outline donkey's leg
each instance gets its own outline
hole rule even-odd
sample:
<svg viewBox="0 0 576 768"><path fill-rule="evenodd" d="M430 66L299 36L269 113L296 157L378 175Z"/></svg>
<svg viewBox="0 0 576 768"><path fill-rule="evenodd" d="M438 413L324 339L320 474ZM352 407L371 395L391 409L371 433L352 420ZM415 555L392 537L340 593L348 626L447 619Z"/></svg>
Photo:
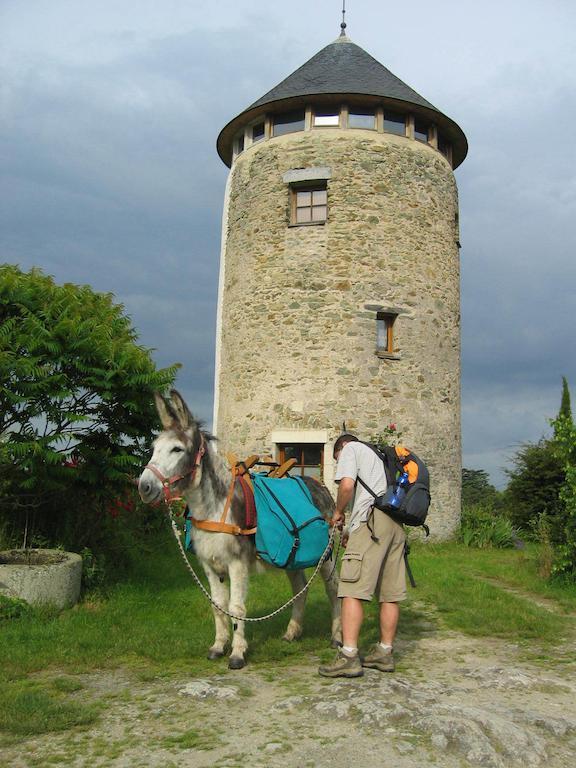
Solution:
<svg viewBox="0 0 576 768"><path fill-rule="evenodd" d="M223 656L229 639L229 620L227 616L213 606L212 607L215 624L215 640L208 653L208 658L212 660ZM215 603L225 610L228 610L229 598L227 585L207 563L202 562L203 567L209 582L211 596Z"/></svg>
<svg viewBox="0 0 576 768"><path fill-rule="evenodd" d="M337 598L338 586L338 578L337 571L334 560L334 553L332 553L330 558L325 561L321 567L321 574L324 582L325 590L330 604L332 619L331 630L332 646L342 645L341 605L341 600Z"/></svg>
<svg viewBox="0 0 576 768"><path fill-rule="evenodd" d="M289 642L299 638L302 633L305 606L307 593L305 591L293 604L290 621L284 634L283 639ZM286 570L286 574L290 581L292 590L294 596L306 585L306 578L304 570Z"/></svg>
<svg viewBox="0 0 576 768"><path fill-rule="evenodd" d="M246 615L246 600L248 588L249 566L245 558L238 558L231 561L228 566L230 581L230 598L229 611L236 616L242 617ZM248 647L245 637L245 621L233 619L233 633L232 646L229 664L229 669L240 669L245 666L245 655Z"/></svg>

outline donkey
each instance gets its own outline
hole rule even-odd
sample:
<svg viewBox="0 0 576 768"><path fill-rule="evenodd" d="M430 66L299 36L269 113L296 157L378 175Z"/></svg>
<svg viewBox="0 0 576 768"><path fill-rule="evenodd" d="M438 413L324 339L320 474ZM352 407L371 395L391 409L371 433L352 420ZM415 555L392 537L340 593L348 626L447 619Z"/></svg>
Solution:
<svg viewBox="0 0 576 768"><path fill-rule="evenodd" d="M194 418L178 391L172 390L168 399L155 394L155 401L163 430L154 442L152 458L140 477L138 487L142 501L149 503L162 500L168 486L185 499L196 520L220 521L232 479L230 470L214 448L214 437ZM250 567L257 557L252 536L204 530L192 527L192 539L195 551L208 579L211 595L215 603L235 616L244 616ZM332 643L341 642L340 602L337 598L337 581L332 555L320 568L332 613ZM231 651L228 666L233 670L245 666L248 646L245 636L245 621L238 620L233 623ZM209 660L224 656L230 637L230 621L222 612L213 607L215 626L215 639L208 653ZM315 504L327 519L335 509L333 500L327 488L310 478L304 478ZM306 596L306 592L293 603L291 616L283 640L292 641L301 636ZM229 522L242 526L244 514L243 493L237 488L234 493L228 514ZM286 570L294 595L306 584L303 570Z"/></svg>

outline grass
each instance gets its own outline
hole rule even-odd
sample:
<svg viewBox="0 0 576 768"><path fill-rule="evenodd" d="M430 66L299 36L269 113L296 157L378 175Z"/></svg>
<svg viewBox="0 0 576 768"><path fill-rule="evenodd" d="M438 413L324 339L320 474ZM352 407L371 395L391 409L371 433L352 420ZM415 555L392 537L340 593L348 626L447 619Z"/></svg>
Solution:
<svg viewBox="0 0 576 768"><path fill-rule="evenodd" d="M197 676L228 673L226 659L208 663L204 656L214 637L211 607L187 574L173 541L168 537L160 541L156 553L135 563L130 579L110 589L106 599L88 597L74 609L60 613L35 609L3 621L0 636L0 682L3 692L0 702L0 731L22 735L89 726L98 717L98 704L82 703L78 694L83 689L77 675L101 669L127 668L140 681L164 679L185 673ZM534 547L523 550L474 550L454 544L414 544L411 563L418 586L402 609L400 634L413 640L442 627L477 636L505 638L518 644L527 643L546 652L558 646L574 628L574 618L566 614L576 613L576 587L548 582L538 575L538 551ZM287 644L280 639L290 615L286 611L269 621L248 625L247 634L250 645L250 664L278 679L277 668L298 661L330 658L330 615L320 579L312 587L308 602L305 635L299 643ZM248 610L250 616L267 614L290 597L289 581L279 572L253 575ZM368 606L362 645L376 641L376 603ZM531 595L554 600L560 610L555 613L535 604ZM193 741L193 733L182 735L174 747Z"/></svg>
<svg viewBox="0 0 576 768"><path fill-rule="evenodd" d="M537 547L531 547L525 550L475 550L451 543L422 545L413 548L413 568L418 586L419 597L436 607L447 627L470 635L506 638L516 642L535 641L544 645L554 645L563 639L574 628L574 617L565 614L576 613L576 586L550 582L538 575ZM538 597L553 600L558 604L559 612L548 611L534 602Z"/></svg>
<svg viewBox="0 0 576 768"><path fill-rule="evenodd" d="M62 691L60 687L22 681L18 684L8 683L4 685L0 705L0 731L4 731L16 736L24 736L52 731L63 731L73 727L89 725L97 719L98 707L71 700L63 695L70 691Z"/></svg>
<svg viewBox="0 0 576 768"><path fill-rule="evenodd" d="M201 730L190 729L179 734L164 738L161 742L162 746L169 748L207 750L211 750L220 745L221 741L215 734Z"/></svg>

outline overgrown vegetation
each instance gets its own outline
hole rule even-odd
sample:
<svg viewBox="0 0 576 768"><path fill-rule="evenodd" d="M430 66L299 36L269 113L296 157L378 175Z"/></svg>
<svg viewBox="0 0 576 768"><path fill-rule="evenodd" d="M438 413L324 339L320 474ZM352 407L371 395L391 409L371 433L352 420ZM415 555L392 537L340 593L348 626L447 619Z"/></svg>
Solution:
<svg viewBox="0 0 576 768"><path fill-rule="evenodd" d="M95 293L90 287L70 284L58 285L37 268L25 273L13 265L0 266L0 484L0 529L4 546L63 546L80 552L84 547L116 557L139 529L134 519L120 546L117 540L126 524L114 525L120 509L124 518L131 518L136 504L130 479L141 465L156 423L152 391L164 390L172 384L177 366L157 370L149 350L139 346L130 321L110 294Z"/></svg>
<svg viewBox="0 0 576 768"><path fill-rule="evenodd" d="M513 548L518 540L518 533L508 518L495 512L494 508L487 505L476 504L463 506L460 535L461 541L467 546L481 549L492 548Z"/></svg>

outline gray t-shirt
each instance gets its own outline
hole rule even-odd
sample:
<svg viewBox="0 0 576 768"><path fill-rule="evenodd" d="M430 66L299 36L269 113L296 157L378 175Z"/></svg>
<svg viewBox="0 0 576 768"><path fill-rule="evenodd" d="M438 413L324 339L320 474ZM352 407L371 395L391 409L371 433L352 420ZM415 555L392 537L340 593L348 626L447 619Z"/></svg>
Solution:
<svg viewBox="0 0 576 768"><path fill-rule="evenodd" d="M378 496L387 490L387 482L383 462L371 448L360 442L350 442L345 444L340 453L336 469L335 477L336 483L346 476L356 481L359 476ZM373 496L358 482L356 486L352 510L348 523L348 530L351 532L368 519L373 502Z"/></svg>

